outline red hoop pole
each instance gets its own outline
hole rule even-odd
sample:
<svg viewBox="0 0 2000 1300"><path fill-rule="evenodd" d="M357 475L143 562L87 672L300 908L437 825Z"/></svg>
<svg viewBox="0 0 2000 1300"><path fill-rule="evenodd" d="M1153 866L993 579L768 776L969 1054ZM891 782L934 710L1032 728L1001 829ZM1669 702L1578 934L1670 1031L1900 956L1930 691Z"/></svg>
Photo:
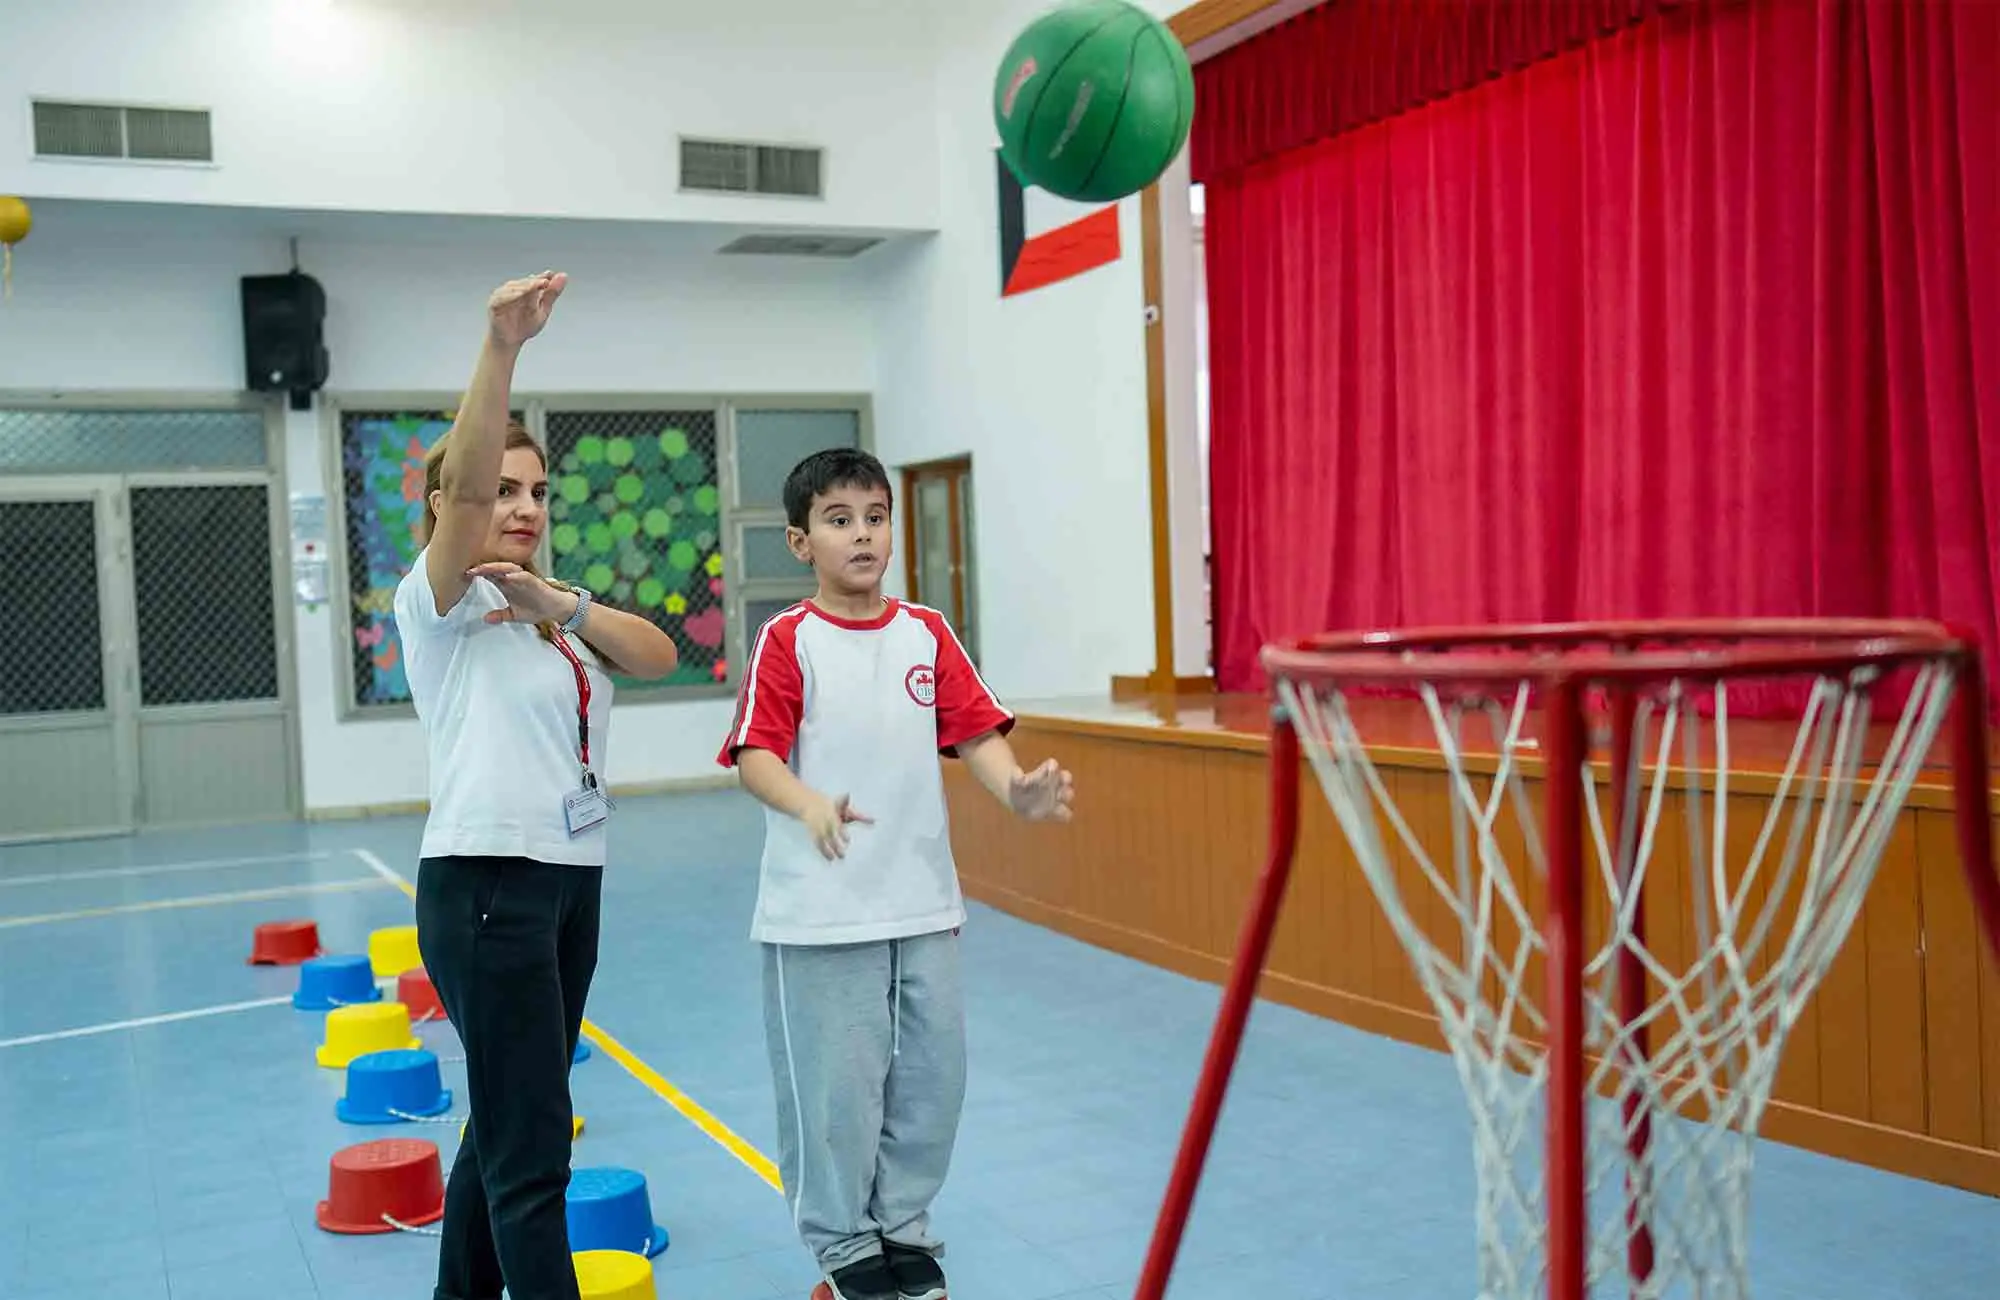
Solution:
<svg viewBox="0 0 2000 1300"><path fill-rule="evenodd" d="M1953 772L1955 817L1961 860L1970 893L1994 960L2000 964L2000 879L1993 859L1987 707L1987 687L1983 663L1976 647L1961 656L1958 666Z"/></svg>
<svg viewBox="0 0 2000 1300"><path fill-rule="evenodd" d="M1275 716L1269 746L1271 813L1267 860L1244 924L1180 1145L1134 1300L1163 1300L1211 1142L1273 935L1294 857L1298 827L1300 744L1290 713L1280 710Z"/></svg>
<svg viewBox="0 0 2000 1300"><path fill-rule="evenodd" d="M1650 1222L1642 1207L1650 1198L1651 1115L1637 1087L1627 1088L1621 1106L1631 1164L1627 1179L1628 1271L1635 1300L1651 1277L1655 1266L1655 1245ZM1634 788L1634 728L1636 724L1636 698L1631 686L1622 683L1610 687L1611 761L1610 797L1613 851L1620 884L1629 893L1637 853L1627 858L1628 845L1636 847L1635 820L1640 792ZM1632 1078L1642 1077L1649 1069L1649 1031L1640 1021L1646 1009L1646 973L1637 951L1645 942L1645 900L1641 897L1635 905L1630 942L1620 947L1617 963L1618 1012L1627 1032L1628 1066Z"/></svg>
<svg viewBox="0 0 2000 1300"><path fill-rule="evenodd" d="M1565 674L1550 681L1545 707L1548 748L1546 801L1548 894L1544 921L1549 1068L1546 1090L1546 1179L1549 1213L1548 1300L1587 1300L1586 1152L1583 987L1584 983L1582 773L1587 751L1580 683Z"/></svg>

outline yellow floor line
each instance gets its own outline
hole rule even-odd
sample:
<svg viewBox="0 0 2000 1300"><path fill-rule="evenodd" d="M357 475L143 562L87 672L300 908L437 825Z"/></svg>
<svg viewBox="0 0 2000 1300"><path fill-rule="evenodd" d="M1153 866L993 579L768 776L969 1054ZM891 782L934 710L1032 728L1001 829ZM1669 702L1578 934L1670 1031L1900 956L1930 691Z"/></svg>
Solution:
<svg viewBox="0 0 2000 1300"><path fill-rule="evenodd" d="M776 1190L782 1190L782 1183L775 1163L597 1025L586 1019L583 1026L584 1035L640 1082L646 1086L697 1128Z"/></svg>
<svg viewBox="0 0 2000 1300"><path fill-rule="evenodd" d="M167 899L47 914L0 917L0 929L100 918L165 910L197 908L243 902L268 900L302 895L352 891L380 887L380 882L372 878L354 880L248 890Z"/></svg>
<svg viewBox="0 0 2000 1300"><path fill-rule="evenodd" d="M584 1020L583 1035L704 1134L775 1189L782 1190L782 1182L775 1163L593 1021ZM352 852L380 876L414 900L416 893L414 885L370 850L356 848Z"/></svg>

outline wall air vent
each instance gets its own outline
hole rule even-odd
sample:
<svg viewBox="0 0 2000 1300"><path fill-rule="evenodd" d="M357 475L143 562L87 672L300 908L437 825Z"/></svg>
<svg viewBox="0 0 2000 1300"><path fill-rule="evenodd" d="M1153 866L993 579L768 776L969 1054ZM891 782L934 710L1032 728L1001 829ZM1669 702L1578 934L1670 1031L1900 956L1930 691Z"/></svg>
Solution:
<svg viewBox="0 0 2000 1300"><path fill-rule="evenodd" d="M680 141L680 187L685 191L729 194L823 198L823 149L795 147L739 142L684 139Z"/></svg>
<svg viewBox="0 0 2000 1300"><path fill-rule="evenodd" d="M840 259L853 258L881 243L882 239L874 237L809 234L754 234L742 236L718 250L721 254L732 255L783 256Z"/></svg>
<svg viewBox="0 0 2000 1300"><path fill-rule="evenodd" d="M37 158L114 160L150 162L207 163L214 162L210 111L203 109L179 109L38 100L32 102L34 149Z"/></svg>

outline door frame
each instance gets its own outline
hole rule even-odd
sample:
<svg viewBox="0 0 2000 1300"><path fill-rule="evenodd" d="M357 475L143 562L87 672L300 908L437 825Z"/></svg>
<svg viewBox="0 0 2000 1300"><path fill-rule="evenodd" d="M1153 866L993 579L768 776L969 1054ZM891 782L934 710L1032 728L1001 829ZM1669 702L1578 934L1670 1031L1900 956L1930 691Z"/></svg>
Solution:
<svg viewBox="0 0 2000 1300"><path fill-rule="evenodd" d="M285 725L289 814L295 818L303 812L303 708L298 682L297 617L291 597L290 502L286 407L279 397L228 390L61 390L0 388L0 409L78 411L249 411L261 414L265 440L265 464L261 467L65 473L12 472L0 478L0 496L25 499L55 485L91 481L108 482L112 511L98 513L100 548L122 542L129 549L115 559L116 591L100 577L100 600L122 600L122 609L100 610L107 660L112 654L109 631L123 624L124 642L115 663L107 663L107 688L115 685L127 704L118 745L126 823L106 830L30 837L35 840L129 834L139 830L143 793L139 788L139 696L136 609L130 552L129 486L191 486L206 483L263 483L267 488L279 702ZM235 706L224 704L187 707L226 710Z"/></svg>
<svg viewBox="0 0 2000 1300"><path fill-rule="evenodd" d="M155 706L145 706L136 643L136 605L134 611L131 656L134 741L136 745L141 713L189 721L267 715L275 707L281 721L286 759L286 813L295 818L302 814L301 720L296 685L293 609L290 597L290 530L289 501L281 472L269 465L264 469L197 469L139 472L115 477L121 479L121 503L128 540L130 528L129 492L134 489L239 486L264 486L267 500L267 546L270 556L272 608L277 695L276 700L221 701ZM135 782L135 822L142 825L143 792ZM128 561L127 581L135 583L136 564Z"/></svg>
<svg viewBox="0 0 2000 1300"><path fill-rule="evenodd" d="M121 478L115 474L51 474L0 476L0 503L87 501L92 504L96 551L103 708L113 739L116 820L105 825L58 832L0 834L0 845L131 834L139 825L136 609L133 600L129 529L123 515L126 507ZM62 730L74 725L73 713L0 716L0 736Z"/></svg>
<svg viewBox="0 0 2000 1300"><path fill-rule="evenodd" d="M952 585L952 608L957 611L957 621L964 621L967 591L960 491L960 478L969 479L972 471L972 457L967 454L906 465L901 468L901 499L903 503L903 534L906 586L917 603L926 603L919 576L916 497L919 483L928 479L942 478L947 486L948 506L949 567Z"/></svg>

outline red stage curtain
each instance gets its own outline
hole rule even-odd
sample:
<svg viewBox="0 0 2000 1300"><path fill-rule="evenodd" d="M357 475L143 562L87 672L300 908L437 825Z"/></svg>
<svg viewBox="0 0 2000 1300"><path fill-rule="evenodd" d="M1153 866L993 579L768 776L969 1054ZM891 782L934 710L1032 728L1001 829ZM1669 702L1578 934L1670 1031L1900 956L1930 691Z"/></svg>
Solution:
<svg viewBox="0 0 2000 1300"><path fill-rule="evenodd" d="M1925 615L1961 620L1996 648L1996 507L2000 507L2000 4L1759 0L1655 21L1451 98L1243 171L1208 188L1215 626L1219 685L1230 691L1261 688L1254 656L1267 639L1325 629L1513 620L1714 615Z"/></svg>
<svg viewBox="0 0 2000 1300"><path fill-rule="evenodd" d="M1629 26L1668 9L1740 2L1744 0L1326 0L1271 31L1196 66L1198 113L1192 126L1190 151L1195 180L1207 182L1276 155L1445 97Z"/></svg>

